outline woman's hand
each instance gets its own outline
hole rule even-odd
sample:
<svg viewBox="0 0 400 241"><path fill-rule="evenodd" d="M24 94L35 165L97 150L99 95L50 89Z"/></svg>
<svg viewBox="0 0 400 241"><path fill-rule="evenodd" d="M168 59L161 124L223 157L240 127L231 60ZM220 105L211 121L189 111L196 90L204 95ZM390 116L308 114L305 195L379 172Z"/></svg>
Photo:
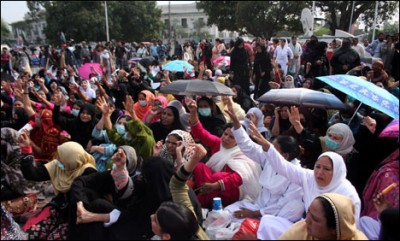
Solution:
<svg viewBox="0 0 400 241"><path fill-rule="evenodd" d="M153 156L156 157L160 156L161 151L162 151L163 146L163 142L161 139L160 142L159 140L153 148Z"/></svg>
<svg viewBox="0 0 400 241"><path fill-rule="evenodd" d="M368 116L364 117L362 124L367 127L369 131L373 134L375 133L376 129L376 124L377 126L376 120Z"/></svg>
<svg viewBox="0 0 400 241"><path fill-rule="evenodd" d="M96 103L96 105L101 111L104 116L111 115L110 105L107 103L104 97L98 97Z"/></svg>
<svg viewBox="0 0 400 241"><path fill-rule="evenodd" d="M199 190L202 195L204 195L210 193L215 190L219 190L221 188L219 182L215 182L213 183L205 183L201 186Z"/></svg>
<svg viewBox="0 0 400 241"><path fill-rule="evenodd" d="M20 134L18 138L18 142L21 147L26 147L31 145L30 132L27 130L23 130L21 134Z"/></svg>
<svg viewBox="0 0 400 241"><path fill-rule="evenodd" d="M116 169L119 170L124 170L122 169L126 168L126 161L127 161L125 152L121 149L118 149L116 153L112 156L113 163L116 165Z"/></svg>

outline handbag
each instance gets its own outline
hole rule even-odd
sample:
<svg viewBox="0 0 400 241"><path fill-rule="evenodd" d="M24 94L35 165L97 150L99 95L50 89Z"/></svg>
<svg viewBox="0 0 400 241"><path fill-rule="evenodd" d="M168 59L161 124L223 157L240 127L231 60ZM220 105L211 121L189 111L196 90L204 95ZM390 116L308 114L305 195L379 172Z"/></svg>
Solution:
<svg viewBox="0 0 400 241"><path fill-rule="evenodd" d="M25 196L20 197L10 200L1 202L2 204L6 209L8 211L14 215L12 216L19 216L29 212L35 211L37 207L37 195L35 194L28 194Z"/></svg>

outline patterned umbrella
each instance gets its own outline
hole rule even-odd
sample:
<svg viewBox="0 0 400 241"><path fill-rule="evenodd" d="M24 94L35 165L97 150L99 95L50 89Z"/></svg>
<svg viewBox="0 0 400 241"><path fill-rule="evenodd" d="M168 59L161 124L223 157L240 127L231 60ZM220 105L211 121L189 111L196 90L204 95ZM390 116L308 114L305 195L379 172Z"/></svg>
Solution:
<svg viewBox="0 0 400 241"><path fill-rule="evenodd" d="M394 118L399 119L399 99L386 90L377 86L374 84L359 77L354 76L350 75L332 75L330 76L317 77L317 78L344 93L357 99L361 102L374 108Z"/></svg>

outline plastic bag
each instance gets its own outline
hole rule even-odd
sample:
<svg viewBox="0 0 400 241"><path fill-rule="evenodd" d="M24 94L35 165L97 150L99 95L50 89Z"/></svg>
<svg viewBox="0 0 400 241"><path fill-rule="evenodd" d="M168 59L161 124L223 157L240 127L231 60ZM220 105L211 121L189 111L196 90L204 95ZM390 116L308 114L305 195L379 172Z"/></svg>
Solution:
<svg viewBox="0 0 400 241"><path fill-rule="evenodd" d="M257 231L259 227L260 223L260 221L255 219L249 218L245 218L245 219L242 223L238 231L233 235L232 240L257 240Z"/></svg>
<svg viewBox="0 0 400 241"><path fill-rule="evenodd" d="M217 234L219 231L219 236L227 236L228 231L224 229L231 223L231 216L229 212L227 211L221 210L223 211L211 211L209 212L207 217L203 224L206 231L206 233L209 237L211 239L216 239Z"/></svg>

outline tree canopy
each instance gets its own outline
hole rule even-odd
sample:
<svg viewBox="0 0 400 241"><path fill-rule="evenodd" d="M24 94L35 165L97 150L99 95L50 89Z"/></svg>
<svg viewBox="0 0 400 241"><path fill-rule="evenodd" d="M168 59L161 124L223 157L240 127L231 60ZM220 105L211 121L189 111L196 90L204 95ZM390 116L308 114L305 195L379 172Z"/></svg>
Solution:
<svg viewBox="0 0 400 241"><path fill-rule="evenodd" d="M105 10L104 1L28 1L29 15L33 17L36 16L41 7L45 8L47 25L44 31L48 39L52 43L59 43L59 35L62 31L68 39L73 39L76 41L102 41L106 40ZM149 40L158 37L162 28L161 15L161 10L156 7L156 1L129 1L125 2L115 1L107 1L109 31L111 39L121 39L125 41L140 41Z"/></svg>
<svg viewBox="0 0 400 241"><path fill-rule="evenodd" d="M208 25L216 24L220 30L238 31L242 33L249 33L256 36L272 36L281 31L287 30L296 33L301 32L301 25L300 20L301 10L306 7L311 8L311 1L199 1L196 8L204 10L208 17ZM337 29L348 31L353 1L316 1L316 7L320 9L328 21L331 34ZM352 22L355 23L358 18L368 26L372 26L374 18L375 5L375 1L354 1L355 3ZM383 22L393 16L396 9L399 5L397 1L379 1L378 14L378 24Z"/></svg>
<svg viewBox="0 0 400 241"><path fill-rule="evenodd" d="M7 37L10 33L10 30L6 22L1 18L1 38L3 39Z"/></svg>
<svg viewBox="0 0 400 241"><path fill-rule="evenodd" d="M349 27L353 1L316 1L316 7L319 7L326 15L328 20L330 20L330 26L331 34L333 34L336 29L347 31ZM361 17L360 20L369 27L373 25L376 1L355 1L352 22L352 24L356 22L359 17ZM398 10L399 4L397 1L378 1L378 11L377 20L378 24L390 19L394 14L397 7Z"/></svg>
<svg viewBox="0 0 400 241"><path fill-rule="evenodd" d="M203 9L208 16L208 25L215 24L222 30L226 29L232 31L238 31L242 33L248 33L257 36L263 36L270 37L276 35L279 31L288 30L294 32L299 32L302 30L300 20L301 9L308 6L307 1L300 1L296 2L292 1L211 1L201 1L197 3L197 9Z"/></svg>

